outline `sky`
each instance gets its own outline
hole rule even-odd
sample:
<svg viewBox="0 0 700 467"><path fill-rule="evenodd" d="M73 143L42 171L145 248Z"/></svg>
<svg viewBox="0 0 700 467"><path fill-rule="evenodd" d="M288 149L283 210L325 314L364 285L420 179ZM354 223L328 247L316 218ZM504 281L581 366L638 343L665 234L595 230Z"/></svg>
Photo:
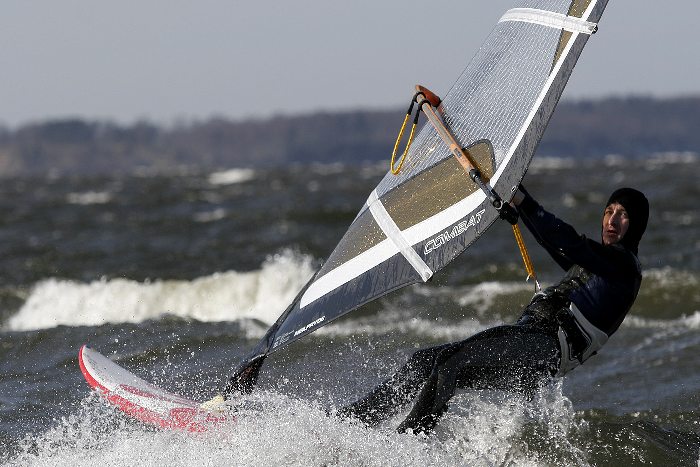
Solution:
<svg viewBox="0 0 700 467"><path fill-rule="evenodd" d="M513 0L416 1L412 0L280 0L276 1L202 0L122 0L115 2L92 0L3 0L0 18L0 125L13 126L59 118L102 119L127 125L142 120L165 125L215 117L238 119L338 110L403 108L411 98L414 83L422 83L439 94L447 91L502 15L517 3ZM610 0L597 32L588 43L563 96L568 100L632 95L671 96L700 95L700 54L697 34L700 0Z"/></svg>

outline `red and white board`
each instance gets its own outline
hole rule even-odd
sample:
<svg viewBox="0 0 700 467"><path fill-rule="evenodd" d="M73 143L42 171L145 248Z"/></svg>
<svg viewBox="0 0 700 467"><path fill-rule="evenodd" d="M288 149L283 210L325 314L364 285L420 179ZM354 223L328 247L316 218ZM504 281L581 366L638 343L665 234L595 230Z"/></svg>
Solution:
<svg viewBox="0 0 700 467"><path fill-rule="evenodd" d="M79 363L83 374L89 385L99 392L102 397L128 415L145 423L167 429L185 430L192 432L204 432L221 423L233 420L231 415L227 416L208 412L200 407L199 403L164 390L140 378L112 361L98 352L84 345L79 352Z"/></svg>

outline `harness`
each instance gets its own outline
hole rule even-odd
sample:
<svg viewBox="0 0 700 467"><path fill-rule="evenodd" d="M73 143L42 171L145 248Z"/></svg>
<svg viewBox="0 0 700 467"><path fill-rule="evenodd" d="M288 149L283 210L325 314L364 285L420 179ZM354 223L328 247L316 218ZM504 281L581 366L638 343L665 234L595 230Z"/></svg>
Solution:
<svg viewBox="0 0 700 467"><path fill-rule="evenodd" d="M593 325L568 298L572 290L582 287L590 274L582 268L575 266L560 283L550 287L536 294L524 311L517 324L533 326L542 329L551 335L555 335L559 341L561 354L559 369L556 376L562 376L583 363L600 349L607 341L609 337L607 333Z"/></svg>
<svg viewBox="0 0 700 467"><path fill-rule="evenodd" d="M572 303L568 309L562 309L557 315L557 321L559 325L557 336L559 341L561 354L560 361L559 370L556 376L562 376L580 365L593 355L606 343L609 337L606 333L589 322L573 303Z"/></svg>

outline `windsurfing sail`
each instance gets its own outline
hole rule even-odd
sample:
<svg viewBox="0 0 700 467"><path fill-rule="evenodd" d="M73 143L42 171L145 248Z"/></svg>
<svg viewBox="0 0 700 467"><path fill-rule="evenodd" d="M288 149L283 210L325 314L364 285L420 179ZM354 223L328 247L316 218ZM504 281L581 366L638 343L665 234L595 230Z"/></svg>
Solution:
<svg viewBox="0 0 700 467"><path fill-rule="evenodd" d="M362 305L409 284L428 281L434 273L444 267L483 234L499 215L484 190L467 175L433 125L425 125L416 136L398 171L390 170L370 195L345 234L321 268L268 332L232 378L226 392L251 389L264 357ZM590 35L594 32L608 0L523 0L503 15L476 55L443 99L439 110L441 119L461 146L469 152L491 189L506 201L510 199L524 175L569 77Z"/></svg>

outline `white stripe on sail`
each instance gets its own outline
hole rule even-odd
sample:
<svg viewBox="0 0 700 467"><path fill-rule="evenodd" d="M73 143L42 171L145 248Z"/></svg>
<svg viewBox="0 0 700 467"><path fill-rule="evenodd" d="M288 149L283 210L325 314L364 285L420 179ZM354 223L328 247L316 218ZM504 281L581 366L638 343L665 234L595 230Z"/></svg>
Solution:
<svg viewBox="0 0 700 467"><path fill-rule="evenodd" d="M516 8L508 10L500 19L499 22L510 21L515 21L533 23L577 33L591 34L596 32L597 28L597 24L579 18L550 11L530 8Z"/></svg>
<svg viewBox="0 0 700 467"><path fill-rule="evenodd" d="M318 278L306 291L300 300L300 309L329 293L353 279L390 258L398 252L393 242L387 239ZM403 231L403 235L409 244L416 244L446 229L464 217L464 213L471 213L484 201L485 196L482 192L477 191L436 215L429 218Z"/></svg>
<svg viewBox="0 0 700 467"><path fill-rule="evenodd" d="M351 259L330 271L319 278L310 285L301 298L299 302L300 309L302 308L336 289L390 258L397 253L396 247L390 240L386 239L357 256Z"/></svg>

